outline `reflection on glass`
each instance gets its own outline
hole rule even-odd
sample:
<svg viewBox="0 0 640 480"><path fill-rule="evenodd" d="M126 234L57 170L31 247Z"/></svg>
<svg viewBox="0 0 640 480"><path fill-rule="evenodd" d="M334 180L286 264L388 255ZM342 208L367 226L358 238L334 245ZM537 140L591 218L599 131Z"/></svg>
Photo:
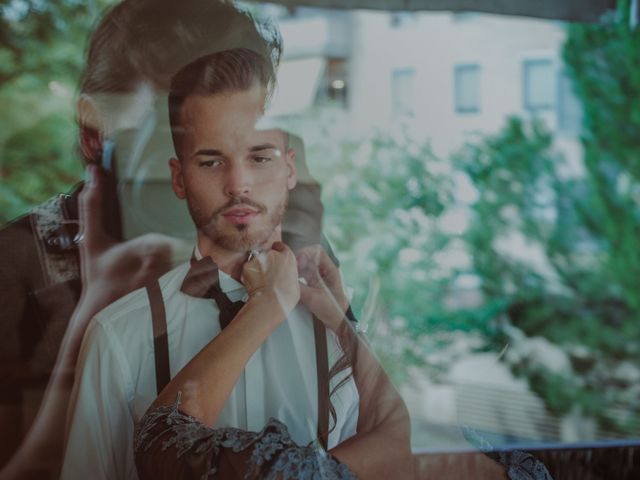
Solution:
<svg viewBox="0 0 640 480"><path fill-rule="evenodd" d="M344 52L350 101L342 106L321 100L279 119L306 140L309 166L322 185L326 217L323 228L341 260L347 282L354 288L354 302L382 361L403 392L412 414L415 450L465 448L476 434L494 446L568 443L638 438L640 403L633 385L640 372L620 328L637 336L633 313L636 294L624 294L627 273L612 274L613 258L622 258L608 242L609 234L591 222L623 225L636 207L607 214L594 177L608 191L627 199L636 186L632 174L616 161L602 172L585 160L590 150L580 142L580 107L571 102L576 89L590 81L582 71L592 54L580 51L581 29L613 28L572 26L552 21L474 14L461 22L457 15L442 13L413 14L411 22L397 21L398 14L363 12L344 13L350 43L358 47ZM319 12L314 21L332 27L336 14ZM318 43L307 55L328 57L326 44ZM280 19L283 31L294 30L295 18ZM607 74L624 76L612 62ZM459 432L464 424L466 439Z"/></svg>
<svg viewBox="0 0 640 480"><path fill-rule="evenodd" d="M276 89L266 112L265 126L283 128L299 155L299 180L323 195L321 208L300 209L290 229L309 228L324 210L321 231L338 258L359 323L410 409L413 447L415 453L487 448L627 442L640 438L640 303L637 291L640 188L638 181L638 116L633 101L638 95L638 32L622 19L607 16L595 25L564 24L557 21L480 14L337 11L300 7L294 9L256 2L246 5L254 14L277 21L285 46ZM98 13L79 17L62 8L53 12L66 26L63 34L49 31L50 41L39 55L31 44L29 54L63 59L57 69L40 59L33 70L0 77L0 96L5 106L0 130L1 160L0 214L4 224L52 195L67 190L82 174L74 155L75 133L72 104L83 36ZM155 231L190 240L194 232L184 204L175 200L166 161L174 152L166 122L166 99L160 98L133 128L122 128L115 135L125 239ZM2 11L4 20L22 25L27 19L19 1Z"/></svg>

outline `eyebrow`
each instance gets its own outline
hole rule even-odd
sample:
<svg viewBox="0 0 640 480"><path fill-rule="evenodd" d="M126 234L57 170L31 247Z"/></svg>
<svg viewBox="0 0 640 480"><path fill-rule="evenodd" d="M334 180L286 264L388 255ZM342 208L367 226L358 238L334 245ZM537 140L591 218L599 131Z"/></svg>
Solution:
<svg viewBox="0 0 640 480"><path fill-rule="evenodd" d="M224 156L221 150L213 149L200 149L193 154L193 156L197 156L201 155L206 156ZM265 143L250 147L249 152L255 152L272 149L277 150L280 148L275 145L270 143Z"/></svg>
<svg viewBox="0 0 640 480"><path fill-rule="evenodd" d="M192 155L195 156L201 155L208 156L223 156L222 152L220 150L212 149L202 149L197 151Z"/></svg>
<svg viewBox="0 0 640 480"><path fill-rule="evenodd" d="M250 152L254 152L259 151L272 149L277 150L280 148L275 145L270 143L264 143L266 144L262 144L254 146L249 149Z"/></svg>

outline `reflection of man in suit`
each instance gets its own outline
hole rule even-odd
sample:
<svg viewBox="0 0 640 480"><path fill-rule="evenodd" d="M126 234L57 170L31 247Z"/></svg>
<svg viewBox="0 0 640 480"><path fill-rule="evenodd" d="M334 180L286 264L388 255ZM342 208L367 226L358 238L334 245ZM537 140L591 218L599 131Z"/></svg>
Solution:
<svg viewBox="0 0 640 480"><path fill-rule="evenodd" d="M34 208L30 214L11 223L0 231L0 332L0 428L3 433L0 448L0 465L10 458L22 439L40 403L70 317L79 300L81 290L93 298L93 310L97 310L124 294L144 284L147 278L157 276L169 268L167 244L156 237L141 238L125 243L130 262L118 272L109 271L108 266L118 247L110 238L93 239L91 250L84 250L82 279L77 241L82 237L78 233L78 187L69 195L60 195ZM117 138L120 132L137 128L155 117L155 105L164 103L162 96L168 89L170 78L181 66L206 53L233 45L253 44L258 34L249 16L235 16L232 24L228 24L229 14L236 9L228 3L204 0L125 0L108 11L91 36L77 106L81 153L86 164L99 163L105 138ZM290 205L299 217L316 226L305 243L317 243L320 208L318 185L302 185L292 192ZM103 208L98 197L90 205L94 210ZM75 334L78 344L82 332ZM93 285L92 296L86 290Z"/></svg>

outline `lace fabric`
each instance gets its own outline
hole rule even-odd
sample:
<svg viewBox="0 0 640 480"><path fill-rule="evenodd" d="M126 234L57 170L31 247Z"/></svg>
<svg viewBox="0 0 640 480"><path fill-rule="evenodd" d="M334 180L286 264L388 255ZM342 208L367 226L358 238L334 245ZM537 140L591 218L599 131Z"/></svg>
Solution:
<svg viewBox="0 0 640 480"><path fill-rule="evenodd" d="M498 455L498 461L507 467L507 475L510 480L553 480L545 465L531 454L526 452L516 450L511 452L500 452Z"/></svg>
<svg viewBox="0 0 640 480"><path fill-rule="evenodd" d="M519 450L503 451L496 450L485 438L473 429L469 427L464 427L463 432L468 441L491 458L503 465L506 469L507 478L510 480L553 480L553 478L544 464L533 455L529 453Z"/></svg>
<svg viewBox="0 0 640 480"><path fill-rule="evenodd" d="M148 411L138 424L134 433L134 451L137 470L141 480L173 478L206 480L214 478L245 479L347 480L356 478L346 465L340 463L318 445L298 446L291 439L286 425L272 417L260 432L250 432L235 428L209 428L196 419L179 411L179 398L174 405L161 407Z"/></svg>

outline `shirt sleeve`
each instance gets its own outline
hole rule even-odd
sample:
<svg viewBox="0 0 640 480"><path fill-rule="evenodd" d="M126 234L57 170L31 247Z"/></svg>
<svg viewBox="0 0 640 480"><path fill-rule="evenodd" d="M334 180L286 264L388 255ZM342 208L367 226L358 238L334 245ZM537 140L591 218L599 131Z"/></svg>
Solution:
<svg viewBox="0 0 640 480"><path fill-rule="evenodd" d="M125 367L125 354L109 328L94 319L88 329L84 339L76 369L77 374L68 414L67 441L61 477L64 480L74 480L88 478L99 480L136 478L132 452L133 420L129 410L129 402L131 387L130 375Z"/></svg>
<svg viewBox="0 0 640 480"><path fill-rule="evenodd" d="M285 425L272 417L260 432L252 432L234 428L210 428L180 411L177 402L173 405L157 408L148 412L136 427L134 444L136 464L140 480L177 479L188 480L221 478L228 479L263 480L313 478L329 478L337 480L352 480L356 478L346 465L341 463L318 445L298 446L293 442Z"/></svg>

